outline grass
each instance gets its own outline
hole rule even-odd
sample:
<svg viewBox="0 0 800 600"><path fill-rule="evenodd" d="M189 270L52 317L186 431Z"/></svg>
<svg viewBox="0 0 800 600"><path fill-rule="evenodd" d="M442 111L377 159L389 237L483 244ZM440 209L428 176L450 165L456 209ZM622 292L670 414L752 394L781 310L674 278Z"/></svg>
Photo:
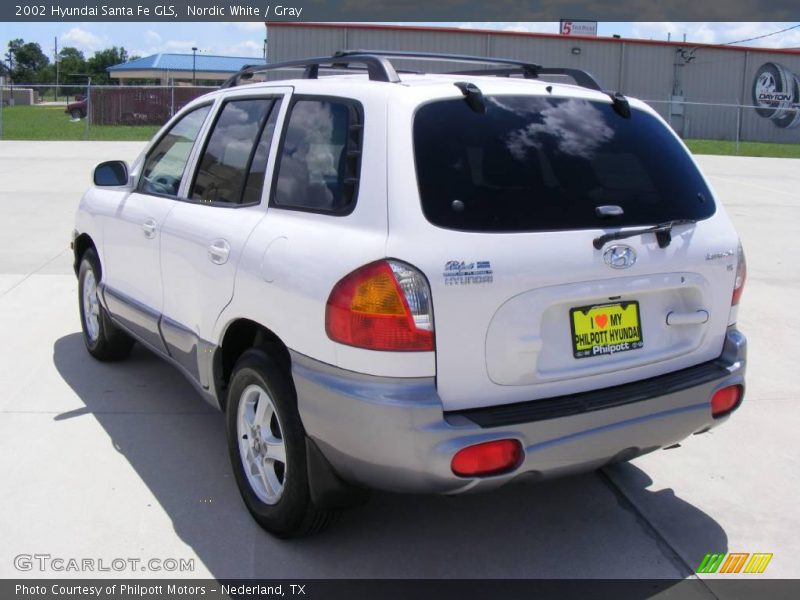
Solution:
<svg viewBox="0 0 800 600"><path fill-rule="evenodd" d="M65 106L7 106L2 109L2 140L38 140L61 141L78 141L87 139L93 141L149 141L160 127L147 125L141 126L101 126L93 125L89 127L87 138L86 120L72 121L69 115L64 112Z"/></svg>
<svg viewBox="0 0 800 600"><path fill-rule="evenodd" d="M684 141L691 151L695 154L730 155L784 158L800 158L800 143L772 143L750 142L740 142L738 154L735 141L690 139Z"/></svg>

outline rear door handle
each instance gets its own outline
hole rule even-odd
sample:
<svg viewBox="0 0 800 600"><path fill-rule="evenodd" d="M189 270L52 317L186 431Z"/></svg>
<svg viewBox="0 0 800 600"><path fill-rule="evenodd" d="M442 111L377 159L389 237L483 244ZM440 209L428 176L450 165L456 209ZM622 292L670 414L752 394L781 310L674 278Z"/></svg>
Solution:
<svg viewBox="0 0 800 600"><path fill-rule="evenodd" d="M216 239L208 248L208 258L212 263L220 265L225 264L228 260L230 252L230 245L225 239Z"/></svg>
<svg viewBox="0 0 800 600"><path fill-rule="evenodd" d="M157 225L156 221L152 218L147 218L142 224L143 233L146 238L151 239L155 237L157 229Z"/></svg>
<svg viewBox="0 0 800 600"><path fill-rule="evenodd" d="M692 325L698 325L706 323L709 319L709 313L705 310L698 310L693 312L679 312L673 311L668 313L666 317L666 323L671 326Z"/></svg>

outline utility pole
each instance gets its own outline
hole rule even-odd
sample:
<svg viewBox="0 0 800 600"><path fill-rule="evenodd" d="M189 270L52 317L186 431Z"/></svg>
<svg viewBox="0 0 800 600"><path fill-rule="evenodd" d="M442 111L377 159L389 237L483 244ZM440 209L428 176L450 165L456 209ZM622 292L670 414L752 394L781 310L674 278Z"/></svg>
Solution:
<svg viewBox="0 0 800 600"><path fill-rule="evenodd" d="M87 79L87 90L86 99L87 103L86 110L85 126L84 135L84 140L88 140L90 131L90 121L92 117L92 106L91 93L92 77L90 74Z"/></svg>
<svg viewBox="0 0 800 600"><path fill-rule="evenodd" d="M14 83L13 72L13 54L10 49L6 54L8 62L8 72L10 95L9 102L9 106L13 106L15 104L14 91L13 87Z"/></svg>
<svg viewBox="0 0 800 600"><path fill-rule="evenodd" d="M57 35L54 39L54 49L55 53L54 57L56 73L56 82L54 99L57 103L58 100L59 76L59 66L60 62L59 57L58 44Z"/></svg>
<svg viewBox="0 0 800 600"><path fill-rule="evenodd" d="M196 86L196 53L198 48L196 47L192 47L193 55L193 62L192 79L192 83L193 87Z"/></svg>

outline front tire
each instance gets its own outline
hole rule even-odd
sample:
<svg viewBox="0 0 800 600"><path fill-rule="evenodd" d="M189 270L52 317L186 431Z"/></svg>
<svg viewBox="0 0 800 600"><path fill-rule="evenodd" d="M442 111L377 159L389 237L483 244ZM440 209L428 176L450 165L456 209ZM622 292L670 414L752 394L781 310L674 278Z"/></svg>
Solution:
<svg viewBox="0 0 800 600"><path fill-rule="evenodd" d="M114 361L123 359L129 355L134 342L127 334L115 326L99 301L98 290L101 273L99 260L95 251L90 248L82 256L78 273L79 289L78 297L83 337L87 349L92 356L102 361Z"/></svg>
<svg viewBox="0 0 800 600"><path fill-rule="evenodd" d="M297 409L295 391L288 371L262 349L252 349L245 352L236 363L230 381L226 411L229 454L237 485L248 510L261 527L279 537L298 537L321 530L329 524L332 513L316 508L310 497L306 457L305 435Z"/></svg>
<svg viewBox="0 0 800 600"><path fill-rule="evenodd" d="M70 113L71 118L75 120L80 120L83 116L81 111L78 109L73 109Z"/></svg>

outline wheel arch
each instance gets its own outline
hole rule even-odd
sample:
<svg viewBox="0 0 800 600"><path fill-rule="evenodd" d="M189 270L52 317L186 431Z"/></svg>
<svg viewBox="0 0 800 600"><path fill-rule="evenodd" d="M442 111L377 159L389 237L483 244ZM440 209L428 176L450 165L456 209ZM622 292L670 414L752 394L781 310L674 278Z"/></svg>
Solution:
<svg viewBox="0 0 800 600"><path fill-rule="evenodd" d="M85 252L89 249L94 250L97 255L99 261L99 251L94 241L88 233L84 233L77 235L73 241L72 246L74 257L74 262L73 266L76 277L80 267L80 263ZM102 276L102 264L100 264L100 271L99 276Z"/></svg>
<svg viewBox="0 0 800 600"><path fill-rule="evenodd" d="M213 358L213 379L220 407L224 412L227 401L227 389L235 365L240 356L246 351L252 348L260 348L269 353L284 369L291 370L291 357L287 346L273 331L257 322L246 318L238 318L228 323L224 330L219 344Z"/></svg>

